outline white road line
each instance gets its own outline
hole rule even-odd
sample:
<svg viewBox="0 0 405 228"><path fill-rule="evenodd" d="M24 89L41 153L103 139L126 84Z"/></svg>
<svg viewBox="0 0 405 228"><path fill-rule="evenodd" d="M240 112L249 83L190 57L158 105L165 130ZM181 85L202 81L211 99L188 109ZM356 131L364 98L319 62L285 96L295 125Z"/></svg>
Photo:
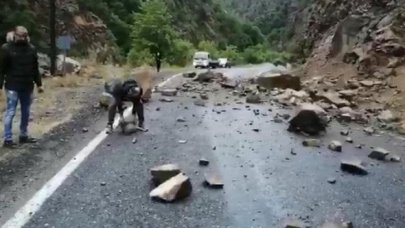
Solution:
<svg viewBox="0 0 405 228"><path fill-rule="evenodd" d="M39 211L41 207L44 203L62 184L86 159L97 147L108 136L104 130L100 133L86 146L75 155L66 165L43 186L40 190L35 193L31 199L14 214L1 228L18 228L24 226L31 218L35 213ZM172 76L158 85L158 87L163 86L181 74L177 74ZM127 109L124 113L125 118L131 114L131 109ZM118 119L116 119L113 125L115 129L118 125Z"/></svg>

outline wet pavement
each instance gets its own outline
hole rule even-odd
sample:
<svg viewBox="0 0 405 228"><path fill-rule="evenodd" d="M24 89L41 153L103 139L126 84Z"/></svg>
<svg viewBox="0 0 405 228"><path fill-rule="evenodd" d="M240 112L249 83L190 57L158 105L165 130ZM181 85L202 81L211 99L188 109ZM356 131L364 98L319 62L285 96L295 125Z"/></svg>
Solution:
<svg viewBox="0 0 405 228"><path fill-rule="evenodd" d="M402 139L386 133L379 136L365 136L361 126L344 126L334 122L324 137L320 137L323 145L319 148L308 148L301 146L305 137L287 132L288 123L276 123L272 121L276 113L282 114L293 112L268 103L257 105L245 104L244 99L230 95L231 90L221 90L210 93L205 107L195 106L193 94L181 93L170 103L158 102L160 95L156 94L154 100L146 106L146 125L149 131L131 136L126 136L116 133L108 137L46 202L25 227L280 227L288 219L298 219L304 221L311 227L317 227L325 221L351 221L355 227L405 227L405 171L403 163L391 163L372 160L367 157L371 146L385 148L404 156L403 150L405 143ZM193 193L188 199L172 204L162 204L149 199L148 195L151 188L149 168L166 163L177 163L190 178L193 185ZM340 171L340 161L347 158L358 158L364 161L369 172L368 176L356 176ZM259 73L273 66L263 65L258 67L235 68L221 71L232 77L245 77ZM224 189L209 189L203 186L204 174L207 170L221 175L225 184ZM354 144L344 143L342 153L333 152L326 148L331 140L344 141L345 137L338 132L349 127ZM178 77L165 87L179 87L186 79ZM203 157L211 161L208 167L200 167L197 162ZM354 146L361 143L366 145L362 150ZM336 179L336 184L329 183L328 179ZM186 122L176 121L181 115ZM133 136L137 137L137 144L132 143ZM186 139L185 145L178 142Z"/></svg>

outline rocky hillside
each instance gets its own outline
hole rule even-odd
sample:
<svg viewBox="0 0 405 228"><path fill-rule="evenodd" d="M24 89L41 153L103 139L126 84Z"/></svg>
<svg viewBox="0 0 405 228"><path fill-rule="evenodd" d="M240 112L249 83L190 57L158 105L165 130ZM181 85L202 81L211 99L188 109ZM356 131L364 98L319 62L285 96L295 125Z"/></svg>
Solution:
<svg viewBox="0 0 405 228"><path fill-rule="evenodd" d="M319 79L312 87L321 90L338 90L349 89L353 90L353 105L367 108L376 112L386 109L395 110L397 115L404 117L405 111L405 104L401 95L405 89L405 81L402 76L405 72L405 0L394 0L376 1L372 0L352 1L331 1L317 0L311 7L306 21L305 42L309 43L312 48L312 53L309 57L305 69L306 77L315 77Z"/></svg>

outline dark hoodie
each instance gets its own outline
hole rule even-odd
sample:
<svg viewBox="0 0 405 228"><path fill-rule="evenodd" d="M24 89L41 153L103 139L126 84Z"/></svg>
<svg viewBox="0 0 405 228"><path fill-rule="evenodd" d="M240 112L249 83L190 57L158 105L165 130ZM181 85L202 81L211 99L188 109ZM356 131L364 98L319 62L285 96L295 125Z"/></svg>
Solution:
<svg viewBox="0 0 405 228"><path fill-rule="evenodd" d="M7 43L2 46L0 52L0 88L2 88L5 81L5 88L9 90L19 91L20 90L33 90L34 82L38 87L42 86L42 82L38 67L38 62L37 51L35 47L28 42L10 42L12 43Z"/></svg>

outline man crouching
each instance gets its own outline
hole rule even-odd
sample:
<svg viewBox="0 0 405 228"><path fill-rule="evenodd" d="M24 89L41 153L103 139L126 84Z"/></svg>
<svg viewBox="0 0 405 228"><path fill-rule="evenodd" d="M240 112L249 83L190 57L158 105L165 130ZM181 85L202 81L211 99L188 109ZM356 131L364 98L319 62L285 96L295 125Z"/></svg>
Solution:
<svg viewBox="0 0 405 228"><path fill-rule="evenodd" d="M108 108L108 115L107 134L111 133L113 130L113 124L115 115L117 110L118 110L120 117L120 124L124 123L124 118L123 114L124 110L123 103L126 102L132 102L133 106L132 113L133 115L137 114L138 118L138 124L139 128L144 128L144 112L142 98L143 91L136 81L132 79L125 80L115 79L106 83L105 84L105 92L111 95L113 98Z"/></svg>

